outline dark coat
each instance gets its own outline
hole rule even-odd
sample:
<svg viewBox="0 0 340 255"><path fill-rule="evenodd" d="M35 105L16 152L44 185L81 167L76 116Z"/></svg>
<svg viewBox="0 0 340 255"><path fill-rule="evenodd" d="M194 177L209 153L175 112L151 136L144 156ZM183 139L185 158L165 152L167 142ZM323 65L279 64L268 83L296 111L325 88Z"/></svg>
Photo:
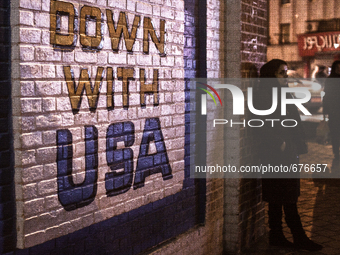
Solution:
<svg viewBox="0 0 340 255"><path fill-rule="evenodd" d="M340 117L340 80L340 76L337 71L338 65L340 65L340 60L333 62L331 70L331 74L329 76L326 80L324 90L325 94L323 100L323 112L325 115L328 114L329 122L328 121L332 141L333 153L338 154L338 141L334 140L337 140L339 135Z"/></svg>
<svg viewBox="0 0 340 255"><path fill-rule="evenodd" d="M325 83L325 87L324 89L325 95L323 99L323 112L324 114L328 114L330 119L340 119L340 76L338 77L330 77L326 79Z"/></svg>
<svg viewBox="0 0 340 255"><path fill-rule="evenodd" d="M340 99L339 101L340 95L340 76L337 71L337 68L339 64L340 66L340 61L338 60L333 62L330 75L329 76L326 80L324 89L325 95L323 99L323 113L329 115L329 120L340 120Z"/></svg>
<svg viewBox="0 0 340 255"><path fill-rule="evenodd" d="M339 133L340 121L340 76L335 74L334 74L325 80L325 87L324 89L325 95L323 99L323 113L328 115L329 122L328 123L331 134L331 139L337 139ZM338 146L337 145L333 145L333 151L334 153L338 153L334 146Z"/></svg>
<svg viewBox="0 0 340 255"><path fill-rule="evenodd" d="M281 164L288 167L292 164L298 164L298 155L307 152L307 147L305 142L301 119L297 107L291 104L287 105L287 112L286 116L281 116L281 86L275 78L270 79L262 79L262 80L258 88L254 94L254 107L257 109L269 109L272 104L272 87L278 87L278 103L276 111L270 115L261 117L261 119L274 119L281 120L275 122L273 128L270 123L266 121L264 126L260 128L256 128L257 141L259 157L262 165L280 166ZM298 197L300 194L300 183L299 174L291 179L276 179L279 175L276 173L264 176L262 180L262 197L264 201L271 202L297 202ZM295 127L283 127L280 122L284 119L293 119L297 121L298 125ZM286 143L286 147L284 151L281 151L281 146L284 142ZM287 95L288 99L291 95Z"/></svg>

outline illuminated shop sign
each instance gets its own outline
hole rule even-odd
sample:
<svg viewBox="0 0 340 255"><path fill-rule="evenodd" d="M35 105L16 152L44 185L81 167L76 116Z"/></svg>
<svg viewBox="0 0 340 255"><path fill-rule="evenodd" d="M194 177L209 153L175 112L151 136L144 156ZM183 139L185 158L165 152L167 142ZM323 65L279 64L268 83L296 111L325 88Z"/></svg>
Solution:
<svg viewBox="0 0 340 255"><path fill-rule="evenodd" d="M299 55L303 57L306 56L313 56L318 52L338 51L340 50L339 46L340 40L340 31L336 31L338 32L317 33L311 34L304 34L298 35L298 43Z"/></svg>

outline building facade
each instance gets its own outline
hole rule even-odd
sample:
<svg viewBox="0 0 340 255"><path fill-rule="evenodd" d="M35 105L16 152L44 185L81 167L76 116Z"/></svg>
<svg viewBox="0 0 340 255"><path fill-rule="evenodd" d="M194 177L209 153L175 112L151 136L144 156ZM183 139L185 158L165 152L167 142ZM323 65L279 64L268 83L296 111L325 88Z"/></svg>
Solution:
<svg viewBox="0 0 340 255"><path fill-rule="evenodd" d="M240 127L215 133L207 126L201 125L200 130L191 127L188 119L190 78L250 77L266 60L267 26L267 0L242 1L158 0L10 0L0 2L1 81L3 92L0 98L0 187L0 254L138 254L142 253L165 254L221 254L225 252L237 252L251 244L264 234L264 208L261 198L261 182L256 179L192 179L189 174L190 160L188 136L204 131L203 136L196 139L198 145L208 139L216 142L200 159L202 164L220 164L247 165L257 160L252 150L252 136L248 129ZM231 111L231 105L227 104L221 111Z"/></svg>
<svg viewBox="0 0 340 255"><path fill-rule="evenodd" d="M274 0L269 2L269 16L268 59L279 58L283 59L289 63L289 68L297 71L302 77L307 78L314 77L320 66L330 67L333 61L339 58L340 48L339 49L340 37L340 1L336 0L287 0ZM330 72L327 68L325 73Z"/></svg>

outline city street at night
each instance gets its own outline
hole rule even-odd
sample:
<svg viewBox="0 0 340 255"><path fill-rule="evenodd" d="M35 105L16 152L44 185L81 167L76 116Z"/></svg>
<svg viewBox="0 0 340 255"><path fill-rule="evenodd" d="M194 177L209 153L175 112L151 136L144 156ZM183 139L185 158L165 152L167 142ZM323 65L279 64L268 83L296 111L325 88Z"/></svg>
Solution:
<svg viewBox="0 0 340 255"><path fill-rule="evenodd" d="M265 237L249 250L244 251L243 255L285 254L289 255L304 254L339 254L340 246L340 236L338 235L340 228L340 206L339 202L340 186L340 179L333 176L340 175L340 169L332 166L333 155L332 154L332 148L330 144L320 144L315 141L315 138L310 138L308 144L308 154L300 155L300 164L314 164L318 163L327 164L326 172L330 172L329 178L325 179L315 178L309 178L301 179L301 194L298 203L298 207L302 223L306 232L307 236L316 242L325 246L321 251L312 253L308 251L300 250L284 249L276 247L270 247L268 243L268 238ZM293 241L292 236L289 229L283 220L284 231L285 235L289 241ZM304 122L305 128L313 127L313 123L309 122ZM266 223L267 231L269 231L268 224L268 217L266 217ZM315 130L305 130L309 133L315 133ZM314 120L323 115L318 116L313 116ZM266 205L266 210L268 209Z"/></svg>
<svg viewBox="0 0 340 255"><path fill-rule="evenodd" d="M0 255L241 255L296 255L303 254L340 255L340 0L75 0L0 0Z"/></svg>

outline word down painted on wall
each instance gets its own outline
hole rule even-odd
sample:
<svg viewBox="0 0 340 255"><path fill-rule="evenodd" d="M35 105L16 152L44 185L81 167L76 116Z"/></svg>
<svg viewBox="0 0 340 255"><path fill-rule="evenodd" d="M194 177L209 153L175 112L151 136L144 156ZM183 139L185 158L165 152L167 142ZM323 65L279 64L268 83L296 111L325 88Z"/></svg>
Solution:
<svg viewBox="0 0 340 255"><path fill-rule="evenodd" d="M65 2L52 0L51 5L50 18L51 16L50 29L50 42L56 47L68 47L72 49L76 45L78 28L78 13L73 4ZM79 30L80 36L80 43L83 48L101 50L103 47L103 14L99 8L84 5L80 11L80 26ZM116 25L113 19L113 14L110 9L106 9L108 28L111 41L112 50L116 52L118 51L122 35L124 35L125 45L128 52L132 52L132 50L136 40L137 31L140 23L140 16L135 15L131 31L129 32L126 13L121 11ZM161 56L165 56L165 52L164 48L165 42L165 20L160 19L160 37L158 40L151 18L147 17L144 17L143 24L143 52L147 54L149 51L149 35L157 48ZM88 26L91 21L96 23L95 35L88 35ZM68 25L67 32L61 30L61 21L63 16L68 18Z"/></svg>

